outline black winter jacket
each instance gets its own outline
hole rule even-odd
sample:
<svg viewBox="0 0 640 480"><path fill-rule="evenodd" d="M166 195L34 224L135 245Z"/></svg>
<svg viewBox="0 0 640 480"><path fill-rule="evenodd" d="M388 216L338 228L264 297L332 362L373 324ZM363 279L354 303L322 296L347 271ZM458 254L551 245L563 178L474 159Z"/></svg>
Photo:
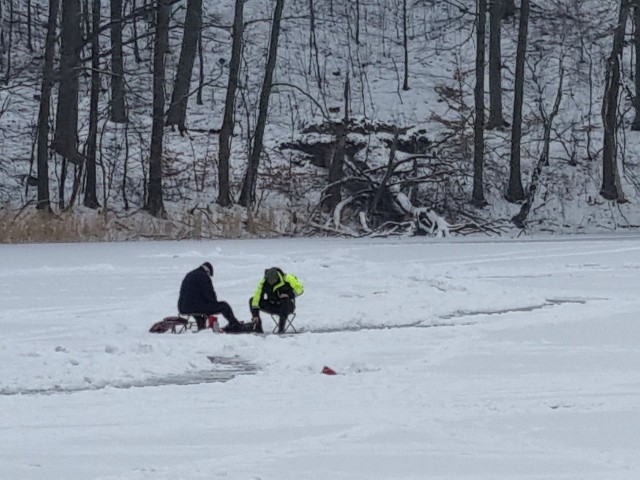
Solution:
<svg viewBox="0 0 640 480"><path fill-rule="evenodd" d="M191 314L195 313L210 314L216 310L217 298L211 279L204 268L200 267L187 274L183 280L181 285L178 303L178 311L182 314Z"/></svg>

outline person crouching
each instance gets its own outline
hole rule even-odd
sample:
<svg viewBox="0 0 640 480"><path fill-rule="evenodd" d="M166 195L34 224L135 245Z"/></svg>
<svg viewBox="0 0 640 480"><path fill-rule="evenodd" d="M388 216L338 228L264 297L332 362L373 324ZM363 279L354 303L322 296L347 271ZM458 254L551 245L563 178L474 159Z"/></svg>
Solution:
<svg viewBox="0 0 640 480"><path fill-rule="evenodd" d="M259 314L261 310L271 314L279 316L278 333L284 333L288 316L295 311L296 305L295 303L296 297L302 295L304 291L303 285L294 275L283 272L279 267L272 267L265 270L264 276L259 282L254 294L249 301L251 314L252 318L252 322L257 323L259 327L259 331L262 331L261 319Z"/></svg>

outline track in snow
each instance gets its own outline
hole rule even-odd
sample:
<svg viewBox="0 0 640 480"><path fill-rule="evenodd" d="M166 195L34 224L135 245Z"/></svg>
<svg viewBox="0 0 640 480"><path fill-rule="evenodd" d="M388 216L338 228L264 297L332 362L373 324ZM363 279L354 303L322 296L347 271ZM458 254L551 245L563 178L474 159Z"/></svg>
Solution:
<svg viewBox="0 0 640 480"><path fill-rule="evenodd" d="M108 388L122 389L154 387L173 385L193 385L211 383L226 382L240 375L253 374L260 369L255 365L235 357L207 357L214 365L213 370L204 370L193 372L156 377L152 376L147 378L129 381L119 381L110 383L98 384L88 383L84 385L73 387L55 386L43 389L0 389L0 396L19 395L42 395L69 394L79 392L102 390Z"/></svg>

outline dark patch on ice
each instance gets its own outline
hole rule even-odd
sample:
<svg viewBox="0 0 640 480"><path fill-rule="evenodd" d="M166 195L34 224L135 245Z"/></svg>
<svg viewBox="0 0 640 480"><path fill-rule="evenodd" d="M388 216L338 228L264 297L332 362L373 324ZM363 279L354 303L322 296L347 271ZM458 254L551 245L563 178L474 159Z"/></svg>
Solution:
<svg viewBox="0 0 640 480"><path fill-rule="evenodd" d="M467 317L500 315L510 313L525 313L565 304L585 304L592 300L607 300L603 298L547 298L544 303L522 307L517 307L505 309L489 310L460 310L452 313L439 316L437 320L444 320L446 321L434 321L430 322L422 320L401 324L383 325L359 325L347 326L339 328L321 328L309 330L299 330L300 333L323 333L346 332L354 332L368 330L380 330L414 328L435 328L468 326L477 324L477 322L460 320L462 321L456 321ZM445 320L454 320L448 322Z"/></svg>
<svg viewBox="0 0 640 480"><path fill-rule="evenodd" d="M214 366L212 370L204 370L161 376L151 376L143 379L125 380L120 380L109 383L98 384L98 383L75 386L63 386L55 385L51 387L34 389L24 388L0 388L0 396L21 395L42 395L67 394L88 391L96 391L108 388L122 389L156 387L175 385L191 385L226 382L240 375L253 374L260 369L255 365L235 357L217 357L207 356Z"/></svg>
<svg viewBox="0 0 640 480"><path fill-rule="evenodd" d="M508 313L529 312L565 304L586 304L588 300L580 298L559 298L555 299L547 299L544 303L536 305L531 305L523 307L516 307L504 309L492 310L462 311L457 311L451 314L440 316L441 319L450 319L470 316L489 315L500 315Z"/></svg>
<svg viewBox="0 0 640 480"><path fill-rule="evenodd" d="M299 333L327 333L350 332L383 330L396 329L420 328L452 327L457 326L470 325L474 323L468 322L444 323L443 322L429 323L425 323L425 321L417 321L408 323L384 325L386 324L372 325L361 325L345 326L338 328L321 328L310 330L299 330Z"/></svg>

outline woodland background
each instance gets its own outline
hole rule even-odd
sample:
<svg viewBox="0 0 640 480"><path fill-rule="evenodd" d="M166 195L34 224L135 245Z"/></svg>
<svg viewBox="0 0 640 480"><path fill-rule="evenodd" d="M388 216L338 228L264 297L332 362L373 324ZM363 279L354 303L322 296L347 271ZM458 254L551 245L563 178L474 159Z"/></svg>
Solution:
<svg viewBox="0 0 640 480"><path fill-rule="evenodd" d="M473 234L508 235L622 230L640 226L638 163L640 119L640 0L157 0L0 0L0 242L332 235L360 236Z"/></svg>

